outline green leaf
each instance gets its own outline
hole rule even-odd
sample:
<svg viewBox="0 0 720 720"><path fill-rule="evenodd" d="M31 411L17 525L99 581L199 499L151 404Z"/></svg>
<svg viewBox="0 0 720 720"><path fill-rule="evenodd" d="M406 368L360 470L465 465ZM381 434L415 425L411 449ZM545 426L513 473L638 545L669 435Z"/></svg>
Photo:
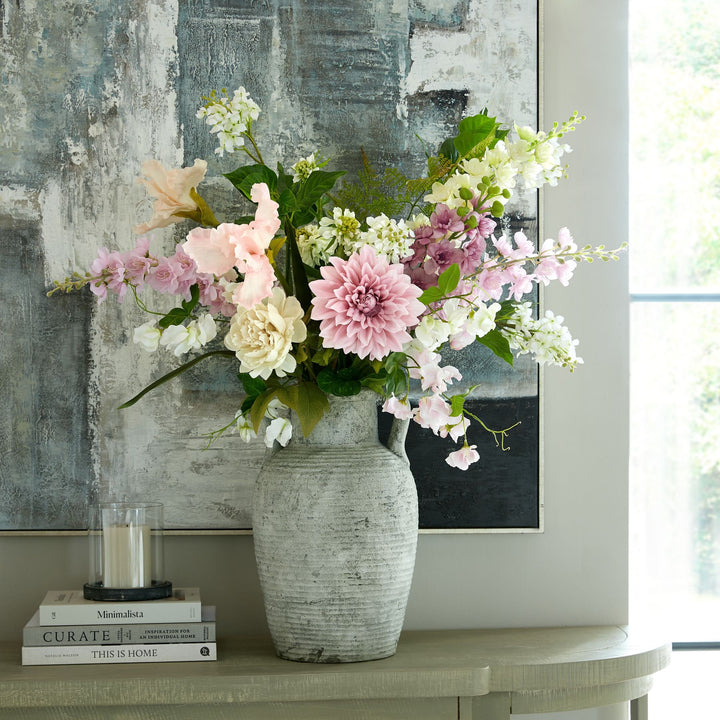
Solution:
<svg viewBox="0 0 720 720"><path fill-rule="evenodd" d="M198 284L194 284L190 289L191 293L191 298L187 300L182 301L181 304L182 308L187 312L188 316L190 315L198 303L199 299L200 292Z"/></svg>
<svg viewBox="0 0 720 720"><path fill-rule="evenodd" d="M332 189L337 179L346 173L342 171L329 172L320 170L315 170L302 184L300 182L296 195L298 209L306 211L318 201L319 201L324 194Z"/></svg>
<svg viewBox="0 0 720 720"><path fill-rule="evenodd" d="M309 286L308 278L304 270L304 266L302 260L296 241L296 230L286 217L284 225L287 241L288 256L291 267L291 277L286 279L292 282L293 293L305 311L310 310L312 295Z"/></svg>
<svg viewBox="0 0 720 720"><path fill-rule="evenodd" d="M443 299L443 294L438 287L433 286L426 289L419 297L420 302L424 303L425 305L429 305L433 303L438 302Z"/></svg>
<svg viewBox="0 0 720 720"><path fill-rule="evenodd" d="M183 323L183 321L187 319L189 314L183 307L177 307L172 309L163 317L158 322L159 328L165 329L173 325L179 325Z"/></svg>
<svg viewBox="0 0 720 720"><path fill-rule="evenodd" d="M450 414L451 417L459 416L463 414L464 405L465 399L465 395L455 395L450 398L451 411Z"/></svg>
<svg viewBox="0 0 720 720"><path fill-rule="evenodd" d="M496 355L512 366L514 359L510 348L508 339L502 334L500 330L494 329L482 336L477 338L477 341L487 347Z"/></svg>
<svg viewBox="0 0 720 720"><path fill-rule="evenodd" d="M496 122L496 118L490 117L483 113L463 119L458 126L458 135L453 141L460 157L472 157L479 156L495 139L495 131L499 126Z"/></svg>
<svg viewBox="0 0 720 720"><path fill-rule="evenodd" d="M459 264L454 264L449 266L446 270L442 272L438 278L438 288L443 295L448 295L457 288L461 275Z"/></svg>
<svg viewBox="0 0 720 720"><path fill-rule="evenodd" d="M271 192L277 188L277 176L271 169L264 165L255 164L257 165L244 166L224 175L244 196L251 200L251 192L252 186L256 183L266 183Z"/></svg>
<svg viewBox="0 0 720 720"><path fill-rule="evenodd" d="M250 408L250 419L256 433L259 431L260 425L265 416L266 411L269 404L274 397L276 397L278 390L277 388L269 388L258 395Z"/></svg>
<svg viewBox="0 0 720 720"><path fill-rule="evenodd" d="M160 385L176 377L206 358L219 355L229 357L235 357L235 352L228 350L213 350L205 353L187 362L163 376L149 385L130 400L119 406L118 409L124 409L133 405L146 394Z"/></svg>
<svg viewBox="0 0 720 720"><path fill-rule="evenodd" d="M384 395L387 378L387 373L383 372L379 373L374 373L365 377L360 380L361 385L379 394Z"/></svg>
<svg viewBox="0 0 720 720"><path fill-rule="evenodd" d="M281 193L278 200L279 206L278 213L281 218L297 210L297 200L291 189L287 188Z"/></svg>
<svg viewBox="0 0 720 720"><path fill-rule="evenodd" d="M247 373L239 373L238 376L243 386L244 392L249 396L256 397L267 389L267 383L260 377L253 377Z"/></svg>
<svg viewBox="0 0 720 720"><path fill-rule="evenodd" d="M361 382L356 378L348 377L349 373L341 371L337 373L327 367L318 373L317 378L318 387L325 393L344 397L356 395L361 391L362 387Z"/></svg>
<svg viewBox="0 0 720 720"><path fill-rule="evenodd" d="M298 418L304 436L309 437L316 424L322 417L329 405L326 395L316 384L307 382L280 388L276 391L278 399L284 404L294 410Z"/></svg>
<svg viewBox="0 0 720 720"><path fill-rule="evenodd" d="M439 152L442 155L454 162L458 159L458 152L453 138L449 138L444 141L440 147Z"/></svg>
<svg viewBox="0 0 720 720"><path fill-rule="evenodd" d="M399 397L403 397L407 394L409 387L409 378L406 365L407 361L406 353L396 352L390 354L385 361L385 369L387 376L385 383L385 389L388 396L393 394Z"/></svg>

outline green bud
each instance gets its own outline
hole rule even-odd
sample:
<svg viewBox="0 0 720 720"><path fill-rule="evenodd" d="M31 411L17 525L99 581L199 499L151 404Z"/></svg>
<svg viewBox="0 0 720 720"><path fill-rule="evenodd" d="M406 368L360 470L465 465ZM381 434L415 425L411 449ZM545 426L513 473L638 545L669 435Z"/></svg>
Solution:
<svg viewBox="0 0 720 720"><path fill-rule="evenodd" d="M511 196L511 191L507 188L502 191L503 198L509 199Z"/></svg>
<svg viewBox="0 0 720 720"><path fill-rule="evenodd" d="M499 201L495 201L492 205L491 209L491 213L493 216L498 218L502 216L504 212L504 205Z"/></svg>
<svg viewBox="0 0 720 720"><path fill-rule="evenodd" d="M476 228L478 224L478 221L477 216L473 215L465 220L465 224L467 228Z"/></svg>
<svg viewBox="0 0 720 720"><path fill-rule="evenodd" d="M459 194L462 199L468 201L466 200L471 200L473 197L473 193L470 189L465 187L461 187L459 190Z"/></svg>
<svg viewBox="0 0 720 720"><path fill-rule="evenodd" d="M458 216L463 217L469 212L470 208L467 206L461 206L456 209Z"/></svg>

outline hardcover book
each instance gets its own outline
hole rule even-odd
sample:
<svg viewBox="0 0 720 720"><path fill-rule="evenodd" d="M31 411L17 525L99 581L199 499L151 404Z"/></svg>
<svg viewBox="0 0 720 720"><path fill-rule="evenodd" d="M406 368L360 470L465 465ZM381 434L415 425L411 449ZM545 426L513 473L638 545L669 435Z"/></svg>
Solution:
<svg viewBox="0 0 720 720"><path fill-rule="evenodd" d="M49 591L38 608L40 624L45 626L64 625L117 624L137 624L183 622L199 622L201 618L201 604L199 588L175 588L171 597L164 599L137 601L98 601L84 599L82 590L71 590Z"/></svg>
<svg viewBox="0 0 720 720"><path fill-rule="evenodd" d="M206 661L217 660L216 642L206 643L165 643L135 644L108 646L104 645L22 647L22 665L86 664L161 662Z"/></svg>
<svg viewBox="0 0 720 720"><path fill-rule="evenodd" d="M201 620L197 622L126 624L41 625L38 610L23 628L23 646L53 646L137 644L142 643L173 643L212 642L216 641L215 606L203 606L201 612Z"/></svg>

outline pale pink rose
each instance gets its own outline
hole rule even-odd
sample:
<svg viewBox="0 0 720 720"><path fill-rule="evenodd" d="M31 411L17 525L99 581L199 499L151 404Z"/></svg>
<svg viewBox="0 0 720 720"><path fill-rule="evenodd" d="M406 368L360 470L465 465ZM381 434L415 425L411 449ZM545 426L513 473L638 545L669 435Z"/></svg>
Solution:
<svg viewBox="0 0 720 720"><path fill-rule="evenodd" d="M407 330L415 326L426 307L417 299L421 293L421 289L412 284L402 264L390 264L385 256L377 255L372 247L365 245L347 260L334 257L330 259L330 265L321 268L322 279L311 282L310 287L315 296L312 300L312 318L320 321L320 334L326 347L340 349L347 353L356 353L358 357L378 360L395 351L400 351L411 338Z"/></svg>
<svg viewBox="0 0 720 720"><path fill-rule="evenodd" d="M413 414L411 406L407 400L402 400L393 395L385 401L382 407L383 411L388 413L399 419L411 419Z"/></svg>
<svg viewBox="0 0 720 720"><path fill-rule="evenodd" d="M447 464L461 470L467 470L469 465L480 460L479 455L476 450L476 445L466 445L462 448L450 453L446 459Z"/></svg>
<svg viewBox="0 0 720 720"><path fill-rule="evenodd" d="M233 268L235 263L235 254L234 247L230 241L230 235L227 231L229 224L222 224L217 228L195 228L188 233L186 241L181 245L185 251L195 262L199 273L212 273L218 276L223 275Z"/></svg>
<svg viewBox="0 0 720 720"><path fill-rule="evenodd" d="M202 181L207 171L207 162L196 158L193 167L167 170L158 160L150 159L145 162L142 167L143 176L137 180L146 186L148 194L156 199L153 208L153 217L147 222L134 227L134 231L139 234L145 233L152 229L163 227L179 222L185 219L177 213L192 213L198 209L197 203L191 198L190 191Z"/></svg>

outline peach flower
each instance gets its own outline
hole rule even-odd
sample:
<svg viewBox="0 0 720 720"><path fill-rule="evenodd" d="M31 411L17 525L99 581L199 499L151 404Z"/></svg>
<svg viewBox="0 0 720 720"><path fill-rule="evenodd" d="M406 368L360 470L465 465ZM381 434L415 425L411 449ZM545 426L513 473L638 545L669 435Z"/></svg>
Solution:
<svg viewBox="0 0 720 720"><path fill-rule="evenodd" d="M198 206L189 193L194 188L204 179L207 169L207 162L197 158L192 167L168 170L157 160L149 159L142 166L143 177L138 178L138 182L146 186L148 194L156 199L153 208L154 213L150 221L136 226L133 230L140 235L152 229L164 227L182 221L186 216L179 213L192 213L198 210Z"/></svg>

